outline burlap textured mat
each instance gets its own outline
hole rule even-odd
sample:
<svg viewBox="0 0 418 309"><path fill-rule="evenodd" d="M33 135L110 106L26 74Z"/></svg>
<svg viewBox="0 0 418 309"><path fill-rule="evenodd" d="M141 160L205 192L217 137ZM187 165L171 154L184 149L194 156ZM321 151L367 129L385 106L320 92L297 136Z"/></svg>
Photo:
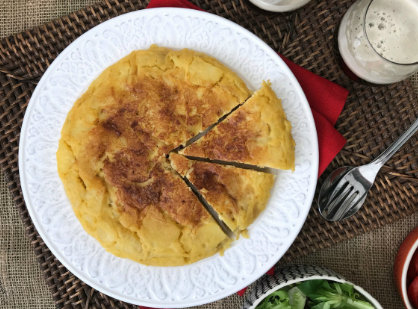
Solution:
<svg viewBox="0 0 418 309"><path fill-rule="evenodd" d="M253 31L271 46L299 64L350 89L351 95L336 127L348 138L348 144L329 169L346 164L358 164L365 163L382 150L392 141L417 117L418 111L409 81L385 87L370 87L351 83L338 68L333 53L333 33L341 15L352 1L336 1L314 1L302 10L289 14L270 14L257 9L245 1L194 1L202 8L228 18ZM51 254L37 234L27 214L20 192L17 165L17 146L20 127L26 105L37 81L47 67L61 50L82 33L98 23L116 15L144 7L145 3L137 1L104 1L99 4L38 28L4 40L0 44L0 82L2 86L0 93L0 163L8 178L7 182L20 212L36 254L58 306L116 308L130 307L128 305L107 297L90 288L69 273ZM297 257L396 220L417 210L417 138L415 137L386 166L364 208L356 217L341 224L328 224L318 218L317 212L313 210L303 230L295 244L283 260L290 261ZM222 306L228 308L237 301L232 298Z"/></svg>

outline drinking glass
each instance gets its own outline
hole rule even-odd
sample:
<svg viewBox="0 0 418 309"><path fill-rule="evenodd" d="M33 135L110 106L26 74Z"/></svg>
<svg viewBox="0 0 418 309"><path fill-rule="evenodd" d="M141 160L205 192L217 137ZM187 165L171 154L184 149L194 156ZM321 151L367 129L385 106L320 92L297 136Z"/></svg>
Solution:
<svg viewBox="0 0 418 309"><path fill-rule="evenodd" d="M418 0L358 0L347 11L341 21L338 32L338 49L344 63L349 70L362 80L375 84L388 84L403 80L418 70Z"/></svg>

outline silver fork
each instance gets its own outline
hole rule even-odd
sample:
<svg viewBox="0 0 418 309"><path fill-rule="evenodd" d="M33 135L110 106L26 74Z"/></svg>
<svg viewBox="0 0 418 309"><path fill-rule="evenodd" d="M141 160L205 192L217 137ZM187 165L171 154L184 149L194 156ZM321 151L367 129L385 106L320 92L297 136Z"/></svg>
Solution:
<svg viewBox="0 0 418 309"><path fill-rule="evenodd" d="M418 128L418 119L416 119L409 129L402 134L398 139L375 159L371 163L357 167L342 167L337 169L328 176L321 188L318 200L318 207L321 214L327 221L338 221L351 216L359 210L363 204L366 198L368 192L372 186L377 175L380 169L405 142L417 132Z"/></svg>

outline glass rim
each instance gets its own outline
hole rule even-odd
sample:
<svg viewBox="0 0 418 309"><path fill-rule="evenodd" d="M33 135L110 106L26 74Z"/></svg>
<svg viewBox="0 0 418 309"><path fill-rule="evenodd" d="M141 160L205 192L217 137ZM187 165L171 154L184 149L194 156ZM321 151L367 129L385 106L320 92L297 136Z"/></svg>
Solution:
<svg viewBox="0 0 418 309"><path fill-rule="evenodd" d="M418 65L418 60L414 62L408 63L402 63L390 60L383 56L378 52L370 41L367 33L366 20L367 15L369 11L369 9L371 5L375 0L370 0L369 4L368 4L365 12L363 18L363 30L367 41L373 50L378 56L384 60L397 65L404 66L409 66Z"/></svg>

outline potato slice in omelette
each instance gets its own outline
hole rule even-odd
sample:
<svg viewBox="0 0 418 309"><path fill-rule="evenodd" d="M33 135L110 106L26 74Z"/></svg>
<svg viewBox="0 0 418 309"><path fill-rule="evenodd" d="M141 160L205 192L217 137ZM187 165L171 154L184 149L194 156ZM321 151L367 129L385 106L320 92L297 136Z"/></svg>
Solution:
<svg viewBox="0 0 418 309"><path fill-rule="evenodd" d="M262 87L251 96L244 104L234 111L205 135L194 143L180 151L181 154L198 157L249 164L261 167L267 167L279 169L289 169L294 170L295 164L295 143L291 134L291 124L286 118L280 99L277 98L269 83L263 82Z"/></svg>

